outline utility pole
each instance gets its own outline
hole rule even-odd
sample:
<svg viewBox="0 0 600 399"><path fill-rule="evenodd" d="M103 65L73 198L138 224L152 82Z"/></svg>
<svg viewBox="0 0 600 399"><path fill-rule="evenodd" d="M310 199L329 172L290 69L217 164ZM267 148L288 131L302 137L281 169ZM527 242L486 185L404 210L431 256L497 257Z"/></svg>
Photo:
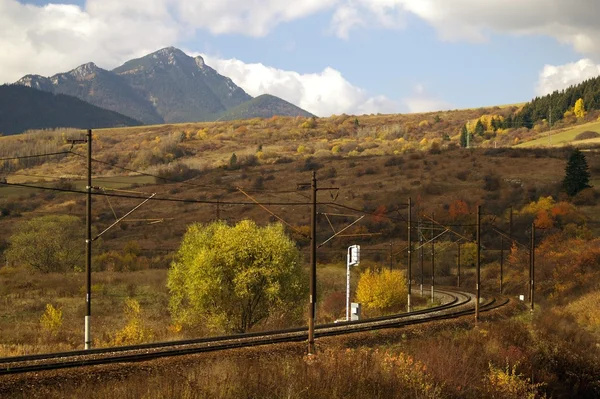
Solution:
<svg viewBox="0 0 600 399"><path fill-rule="evenodd" d="M421 229L421 220L419 217L419 238L420 260L420 293L422 298L423 296L423 292L424 272L424 254L423 241L423 237Z"/></svg>
<svg viewBox="0 0 600 399"><path fill-rule="evenodd" d="M92 239L91 217L92 209L92 141L92 131L90 128L87 132L87 174L86 197L86 312L84 324L84 346L86 350L91 348L91 273Z"/></svg>
<svg viewBox="0 0 600 399"><path fill-rule="evenodd" d="M317 186L316 171L313 170L311 183L312 193L311 217L310 222L311 226L310 259L311 266L310 273L310 300L309 319L308 354L311 355L315 353L314 336L314 332L316 308L316 246L317 248L316 239L316 222L317 212L316 208L317 198Z"/></svg>
<svg viewBox="0 0 600 399"><path fill-rule="evenodd" d="M531 236L530 259L530 298L531 312L535 311L534 310L534 295L535 289L534 285L535 277L535 225L536 224L532 223L531 230Z"/></svg>
<svg viewBox="0 0 600 399"><path fill-rule="evenodd" d="M393 243L391 240L389 244L390 248L390 261L389 266L391 272L393 268Z"/></svg>
<svg viewBox="0 0 600 399"><path fill-rule="evenodd" d="M461 273L461 264L460 249L461 245L460 240L457 244L457 287L460 287L461 281L460 283Z"/></svg>
<svg viewBox="0 0 600 399"><path fill-rule="evenodd" d="M431 228L431 238L432 236L431 245L431 300L433 303L434 299L435 271L435 242L434 237L435 239L434 224L434 213L432 213Z"/></svg>
<svg viewBox="0 0 600 399"><path fill-rule="evenodd" d="M411 312L412 308L411 303L411 295L412 283L411 279L412 275L412 256L411 225L411 213L412 215L411 208L412 204L409 196L408 201L408 259L408 269L407 273L408 287L407 310L407 312Z"/></svg>
<svg viewBox="0 0 600 399"><path fill-rule="evenodd" d="M480 231L481 205L477 205L477 231L476 235L477 245L477 256L476 263L477 261L476 276L476 295L475 314L475 318L476 322L479 321L479 313L480 291L480 262L481 242Z"/></svg>
<svg viewBox="0 0 600 399"><path fill-rule="evenodd" d="M512 241L513 237L513 208L511 205L510 209L509 218L509 235Z"/></svg>
<svg viewBox="0 0 600 399"><path fill-rule="evenodd" d="M501 242L500 257L500 294L503 294L503 260L504 244L503 246L504 241L502 235L500 238Z"/></svg>

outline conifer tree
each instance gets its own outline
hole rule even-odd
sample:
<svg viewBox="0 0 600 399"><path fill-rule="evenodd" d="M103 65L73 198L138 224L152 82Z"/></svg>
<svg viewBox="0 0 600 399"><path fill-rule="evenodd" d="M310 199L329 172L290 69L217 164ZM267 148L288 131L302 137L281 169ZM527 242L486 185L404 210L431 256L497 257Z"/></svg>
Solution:
<svg viewBox="0 0 600 399"><path fill-rule="evenodd" d="M466 125L463 125L461 132L460 139L460 146L464 148L468 147L467 146L467 139L468 131Z"/></svg>
<svg viewBox="0 0 600 399"><path fill-rule="evenodd" d="M565 169L565 177L563 181L563 188L569 196L574 196L583 189L591 187L589 184L590 174L588 170L588 165L584 154L576 148L569 158L568 162Z"/></svg>

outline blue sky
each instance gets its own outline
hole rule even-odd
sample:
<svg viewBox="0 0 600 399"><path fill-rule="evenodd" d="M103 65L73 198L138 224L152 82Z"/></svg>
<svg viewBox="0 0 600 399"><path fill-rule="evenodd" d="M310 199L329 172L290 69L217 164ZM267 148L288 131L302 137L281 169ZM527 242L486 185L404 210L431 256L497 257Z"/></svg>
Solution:
<svg viewBox="0 0 600 399"><path fill-rule="evenodd" d="M47 76L72 69L90 60L109 70L129 59L172 45L192 55L203 55L209 65L231 78L252 96L268 91L321 116L343 113L414 112L473 107L520 102L599 74L600 47L595 44L600 39L599 4L594 0L452 0L258 0L100 0L48 2L40 0L0 0L0 46L5 49L0 65L0 82L12 82L29 72Z"/></svg>

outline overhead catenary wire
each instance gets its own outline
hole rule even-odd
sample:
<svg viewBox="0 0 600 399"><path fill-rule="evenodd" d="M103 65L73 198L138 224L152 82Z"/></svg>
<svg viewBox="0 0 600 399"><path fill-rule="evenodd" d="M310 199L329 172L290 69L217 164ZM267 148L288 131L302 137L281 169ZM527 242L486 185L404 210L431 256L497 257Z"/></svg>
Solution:
<svg viewBox="0 0 600 399"><path fill-rule="evenodd" d="M59 152L48 153L42 154L38 154L22 156L18 156L5 158L0 158L0 161L18 160L23 159L38 158L51 156L67 154L73 153L70 151L61 151Z"/></svg>
<svg viewBox="0 0 600 399"><path fill-rule="evenodd" d="M176 202L183 203L210 204L233 205L258 205L254 202L232 201L184 199L178 198L154 197L152 201ZM79 190L58 188L16 183L6 183L0 182L0 185L19 187L43 190L62 192L81 194L85 194L86 191ZM133 195L119 194L113 194L98 192L93 192L92 195L101 196L106 196L118 198L140 199L142 200L147 197ZM262 205L277 206L308 206L312 204L306 202L263 202ZM331 203L319 203L322 205L326 205Z"/></svg>
<svg viewBox="0 0 600 399"><path fill-rule="evenodd" d="M112 163L93 158L92 159L93 162L100 163L108 166L126 171L131 173L135 173L141 175L172 183L176 183L183 184L196 187L212 189L217 189L226 190L237 189L233 186L220 186L200 184L191 182L188 180L178 180L149 173L134 169L112 164ZM295 190L270 191L264 190L245 190L248 192L258 192L276 194L284 194L295 193ZM86 156L72 151L71 153L77 156L84 158Z"/></svg>

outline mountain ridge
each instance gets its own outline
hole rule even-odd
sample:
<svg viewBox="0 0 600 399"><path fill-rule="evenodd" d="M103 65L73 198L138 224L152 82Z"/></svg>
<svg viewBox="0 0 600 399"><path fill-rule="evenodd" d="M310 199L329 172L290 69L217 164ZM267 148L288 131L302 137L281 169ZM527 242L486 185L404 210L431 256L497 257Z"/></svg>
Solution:
<svg viewBox="0 0 600 399"><path fill-rule="evenodd" d="M141 122L118 113L95 106L75 97L62 94L56 94L21 85L0 85L0 133L7 135L17 134L28 130L65 127L74 128L100 128L141 125Z"/></svg>
<svg viewBox="0 0 600 399"><path fill-rule="evenodd" d="M221 75L206 63L201 56L191 57L175 47L167 47L141 57L126 62L110 71L99 67L93 61L83 64L67 72L59 73L49 77L37 75L26 75L15 83L53 93L71 95L97 106L123 114L147 124L210 121L217 120L228 111L254 99L228 77ZM237 113L247 118L260 117L270 117L279 112L287 112L281 116L313 116L313 115L273 95L269 102L260 101L249 104L244 108L255 113ZM271 108L259 109L258 104L263 104Z"/></svg>

